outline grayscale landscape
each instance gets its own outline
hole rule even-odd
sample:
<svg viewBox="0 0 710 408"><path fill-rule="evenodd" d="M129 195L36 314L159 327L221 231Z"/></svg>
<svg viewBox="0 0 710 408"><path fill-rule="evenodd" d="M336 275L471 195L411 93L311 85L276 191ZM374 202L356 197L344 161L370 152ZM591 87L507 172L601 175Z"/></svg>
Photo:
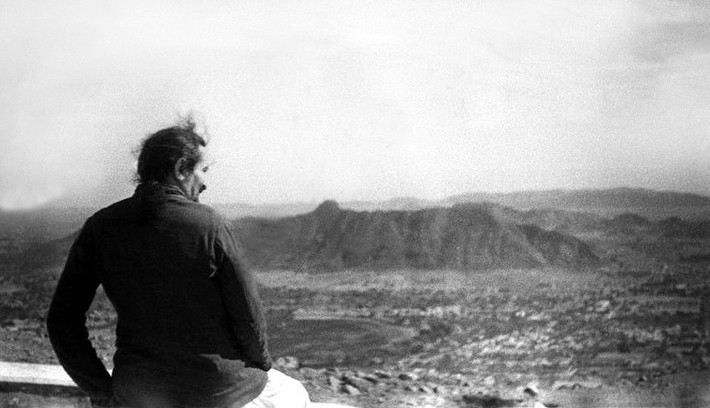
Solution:
<svg viewBox="0 0 710 408"><path fill-rule="evenodd" d="M440 407L532 406L536 402L558 407L655 406L700 407L710 403L710 341L702 334L710 324L710 316L701 314L702 295L710 282L710 197L639 189L528 192L505 195L471 194L436 203L408 199L376 203L339 203L329 200L302 214L291 214L293 205L263 209L249 207L253 214L263 211L270 216L230 217L242 244L243 255L258 278L268 317L270 346L279 367L305 383L314 401L337 401L363 407L435 406ZM42 322L66 255L89 209L74 208L2 213L3 234L0 318L0 361L57 363ZM109 368L114 348L115 311L100 291L88 315L91 339ZM27 406L47 398L17 389L0 394L2 406ZM64 397L81 402L81 397L70 392Z"/></svg>
<svg viewBox="0 0 710 408"><path fill-rule="evenodd" d="M710 316L710 4L708 0L225 0L216 1L158 0L0 2L0 362L57 363L44 327L44 316L68 251L83 224L92 213L135 193L140 145L151 134L191 118L208 142L202 160L206 189L198 198L225 216L240 241L242 256L258 278L267 313L270 345L278 367L304 383L314 401L344 403L362 408L437 407L710 407ZM88 407L86 397L75 389L14 387L0 382L0 407ZM88 315L91 338L107 366L111 367L116 314L100 290Z"/></svg>

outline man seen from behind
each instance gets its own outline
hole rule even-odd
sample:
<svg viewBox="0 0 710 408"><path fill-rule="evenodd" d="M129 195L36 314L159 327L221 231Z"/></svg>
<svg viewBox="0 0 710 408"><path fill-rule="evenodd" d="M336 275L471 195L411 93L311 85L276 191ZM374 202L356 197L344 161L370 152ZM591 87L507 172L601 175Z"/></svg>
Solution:
<svg viewBox="0 0 710 408"><path fill-rule="evenodd" d="M47 324L50 339L61 364L79 387L88 393L94 406L116 406L136 408L170 408L307 407L309 402L308 394L299 382L273 369L267 343L264 318L255 280L242 263L236 240L228 223L211 208L198 202L205 185L207 141L195 131L192 120L184 120L180 124L155 132L143 141L138 159L137 177L138 185L133 196L98 211L86 221L71 249L49 309ZM86 325L86 314L100 284L117 312L116 350L112 375L107 371L90 342Z"/></svg>

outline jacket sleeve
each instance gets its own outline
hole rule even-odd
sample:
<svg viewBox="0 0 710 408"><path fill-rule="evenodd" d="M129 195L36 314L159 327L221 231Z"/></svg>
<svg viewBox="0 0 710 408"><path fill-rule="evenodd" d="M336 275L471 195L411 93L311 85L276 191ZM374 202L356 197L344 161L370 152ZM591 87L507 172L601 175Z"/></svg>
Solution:
<svg viewBox="0 0 710 408"><path fill-rule="evenodd" d="M223 225L218 233L216 253L217 269L214 277L217 281L220 288L222 299L232 325L234 333L245 360L266 371L271 368L272 362L268 349L265 321L255 279L244 265L240 258L237 242L234 236L227 226Z"/></svg>
<svg viewBox="0 0 710 408"><path fill-rule="evenodd" d="M86 313L92 302L99 283L98 276L94 268L92 249L93 244L88 220L73 245L71 249L51 302L47 318L47 327L50 340L60 362L68 374L80 388L89 394L92 402L99 403L112 399L111 377L90 342L86 325Z"/></svg>

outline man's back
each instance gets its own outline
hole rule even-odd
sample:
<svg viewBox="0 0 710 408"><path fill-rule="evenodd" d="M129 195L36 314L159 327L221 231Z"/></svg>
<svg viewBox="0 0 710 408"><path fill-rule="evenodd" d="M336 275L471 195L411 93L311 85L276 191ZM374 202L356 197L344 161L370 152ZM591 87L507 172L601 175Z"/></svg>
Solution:
<svg viewBox="0 0 710 408"><path fill-rule="evenodd" d="M134 196L101 210L88 220L74 246L52 304L48 322L53 343L64 366L88 364L77 360L71 344L62 344L64 323L60 317L67 315L67 308L85 307L87 295L92 297L97 284L102 284L118 315L117 342L112 387L117 396L134 405L169 406L218 406L245 403L256 397L264 387L270 360L266 346L263 320L253 280L239 262L236 244L225 222L210 208L190 200L177 189L161 186L157 202L147 203L140 188ZM100 388L105 386L95 379L91 379Z"/></svg>

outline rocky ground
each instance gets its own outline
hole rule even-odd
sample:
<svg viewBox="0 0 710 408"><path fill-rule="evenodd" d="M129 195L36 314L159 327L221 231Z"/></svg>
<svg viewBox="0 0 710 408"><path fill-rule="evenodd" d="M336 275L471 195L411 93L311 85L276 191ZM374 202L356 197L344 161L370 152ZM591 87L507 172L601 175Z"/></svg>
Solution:
<svg viewBox="0 0 710 408"><path fill-rule="evenodd" d="M314 303L301 302L301 310L309 307L331 317L368 317L416 330L416 336L393 345L389 359L377 349L369 350L370 360L340 361L348 369L302 368L301 373L316 389L325 388L358 397L373 405L392 406L391 396L418 398L417 406L524 406L542 402L548 405L578 404L577 397L587 406L611 406L649 406L664 401L660 406L694 403L708 398L706 391L710 385L708 345L699 334L699 282L708 282L698 269L677 267L673 276L653 274L638 276L642 271L586 271L586 275L560 271L501 271L500 276L482 275L443 285L429 275L429 285L443 287L437 290L396 289L383 291L373 297L371 288L359 292L348 287L326 304L317 305L318 295L304 296ZM388 309L378 307L378 299L387 299Z"/></svg>
<svg viewBox="0 0 710 408"><path fill-rule="evenodd" d="M446 271L369 273L320 275L274 272L259 273L268 312L273 354L280 369L303 381L315 401L341 402L363 407L450 406L472 407L531 406L538 402L549 406L651 406L700 406L710 404L710 348L700 335L700 283L708 281L701 267L676 266L661 273L644 270L517 270L468 273ZM0 360L42 363L57 363L42 323L59 270L47 270L1 278ZM88 316L92 340L108 367L112 364L114 311L101 294Z"/></svg>

